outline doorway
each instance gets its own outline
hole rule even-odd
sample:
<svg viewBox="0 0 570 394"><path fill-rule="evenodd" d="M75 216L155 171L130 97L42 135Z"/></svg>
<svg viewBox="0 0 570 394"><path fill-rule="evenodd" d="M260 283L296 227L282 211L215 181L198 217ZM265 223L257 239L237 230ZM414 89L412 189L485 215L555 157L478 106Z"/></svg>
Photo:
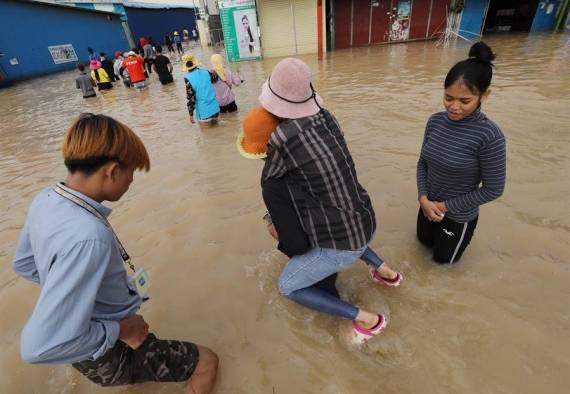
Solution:
<svg viewBox="0 0 570 394"><path fill-rule="evenodd" d="M509 32L529 32L531 28L538 6L539 0L491 0L489 6L484 29L484 33Z"/></svg>
<svg viewBox="0 0 570 394"><path fill-rule="evenodd" d="M448 10L451 0L331 0L327 3L330 10L329 28L331 35L332 49L340 49L358 46L400 42L419 39L430 39L437 38L446 28Z"/></svg>

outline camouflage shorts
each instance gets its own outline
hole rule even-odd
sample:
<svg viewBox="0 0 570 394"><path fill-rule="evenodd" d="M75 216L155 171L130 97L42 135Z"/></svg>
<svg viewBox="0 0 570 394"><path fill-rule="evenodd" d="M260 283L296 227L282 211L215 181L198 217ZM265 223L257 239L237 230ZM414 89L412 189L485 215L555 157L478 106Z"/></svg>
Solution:
<svg viewBox="0 0 570 394"><path fill-rule="evenodd" d="M116 345L97 360L88 360L72 364L75 368L93 382L102 386L108 386L125 385L152 381L159 382L178 382L188 380L193 373L198 363L199 357L197 346L193 343L171 340L159 340L154 334L149 334L146 340L138 349L134 350L118 340Z"/></svg>

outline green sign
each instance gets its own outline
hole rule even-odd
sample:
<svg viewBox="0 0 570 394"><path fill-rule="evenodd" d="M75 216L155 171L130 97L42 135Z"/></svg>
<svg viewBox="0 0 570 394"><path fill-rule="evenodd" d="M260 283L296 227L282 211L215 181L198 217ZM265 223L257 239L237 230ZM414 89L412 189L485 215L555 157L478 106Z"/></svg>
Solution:
<svg viewBox="0 0 570 394"><path fill-rule="evenodd" d="M228 61L233 62L248 60L256 60L261 58L261 51L255 1L251 0L231 0L219 2L220 15L224 36L224 40Z"/></svg>

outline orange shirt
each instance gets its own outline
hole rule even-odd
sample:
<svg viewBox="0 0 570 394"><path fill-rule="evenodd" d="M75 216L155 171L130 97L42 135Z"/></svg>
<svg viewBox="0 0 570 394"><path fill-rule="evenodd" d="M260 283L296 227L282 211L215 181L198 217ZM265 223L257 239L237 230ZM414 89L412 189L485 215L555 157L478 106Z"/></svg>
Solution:
<svg viewBox="0 0 570 394"><path fill-rule="evenodd" d="M123 61L123 68L126 68L129 74L132 83L140 82L145 80L144 69L144 59L138 56L134 57L131 56Z"/></svg>

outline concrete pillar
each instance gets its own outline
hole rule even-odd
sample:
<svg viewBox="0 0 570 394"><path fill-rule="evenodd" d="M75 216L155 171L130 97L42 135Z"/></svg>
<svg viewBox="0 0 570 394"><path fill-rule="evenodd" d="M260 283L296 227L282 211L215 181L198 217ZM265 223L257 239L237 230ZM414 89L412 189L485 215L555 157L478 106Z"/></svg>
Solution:
<svg viewBox="0 0 570 394"><path fill-rule="evenodd" d="M201 19L196 21L199 34L200 42L201 46L205 47L211 45L211 41L210 34L207 21L203 20L205 19Z"/></svg>

